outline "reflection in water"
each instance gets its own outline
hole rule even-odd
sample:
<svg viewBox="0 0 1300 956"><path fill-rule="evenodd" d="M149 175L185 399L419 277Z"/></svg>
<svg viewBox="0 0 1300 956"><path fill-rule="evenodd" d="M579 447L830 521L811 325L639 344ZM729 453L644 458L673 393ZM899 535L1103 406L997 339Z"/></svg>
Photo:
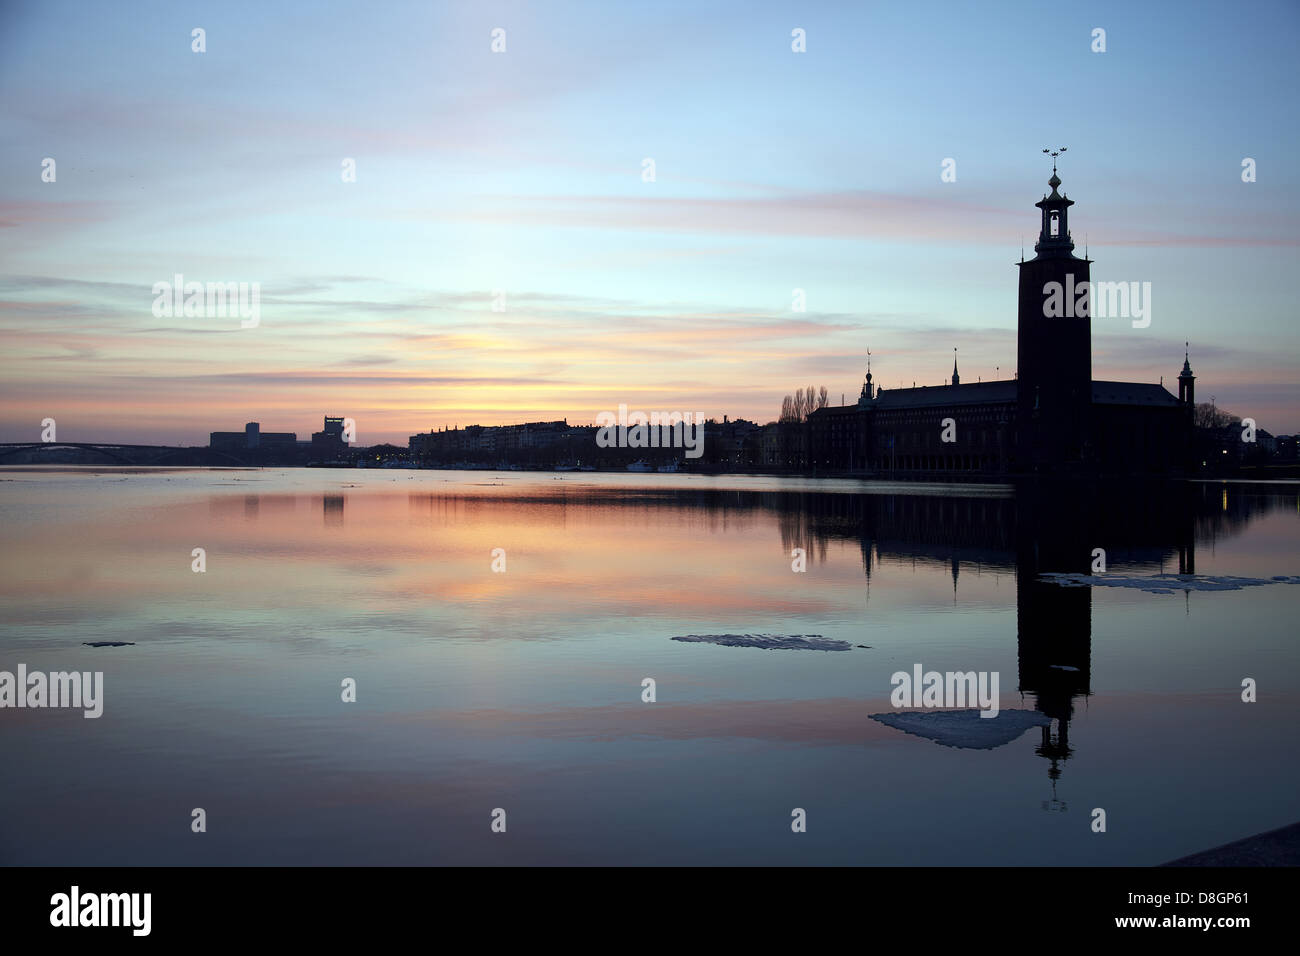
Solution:
<svg viewBox="0 0 1300 956"><path fill-rule="evenodd" d="M1105 543L1107 562L1157 569L1176 553L1179 573L1195 574L1195 542L1239 532L1250 519L1289 503L1289 496L1237 497L1237 508L1230 508L1226 485L1221 493L1207 486L1179 484L1138 493L1107 494L1092 486L1021 485L1011 499L908 496L800 496L798 512L783 512L781 524L783 546L801 546L824 557L826 538L845 534L859 537L868 585L873 561L887 555L912 557L950 566L955 600L962 562L1015 566L1019 689L1051 722L1043 727L1036 753L1048 761L1053 794L1043 808L1062 811L1068 808L1055 792L1064 764L1074 753L1068 737L1076 700L1091 695L1091 589L1064 587L1038 579L1043 572L1089 573L1096 548Z"/></svg>
<svg viewBox="0 0 1300 956"><path fill-rule="evenodd" d="M1300 590L1289 585L1196 596L1190 619L1176 598L1044 583L1041 573L1091 573L1094 549L1105 548L1108 573L1296 574L1296 497L1273 486L1180 485L1116 493L1076 486L896 486L852 482L604 476L572 482L534 476L353 476L202 473L93 485L89 478L13 484L0 561L10 663L107 671L108 706L93 735L48 720L0 726L19 771L0 797L0 858L37 862L303 862L862 863L1156 863L1295 820L1295 762L1268 763L1271 784L1240 792L1242 775L1294 743L1296 659L1286 636ZM1023 731L992 749L951 749L869 718L888 706L890 673L914 666L995 672ZM166 813L201 790L249 823L238 834L178 850ZM842 654L672 641L674 634L815 634L853 646ZM505 793L543 826L534 840L482 845L479 814ZM1080 810L1099 795L1128 822L1124 841L1094 839ZM1246 708L1232 686L1270 667L1270 694ZM788 808L815 807L818 823L802 842L788 840ZM90 825L105 802L134 811L109 833ZM359 705L340 705L337 689L347 675L365 689ZM135 642L111 658L81 642L109 639ZM213 575L190 572L192 547L205 546ZM653 708L640 700L645 675L661 681ZM489 570L494 547L509 552L509 573ZM1157 804L1172 782L1181 795L1177 813ZM809 573L792 574L790 551L805 548ZM887 832L862 821L863 806L891 821ZM732 809L723 825L697 808L722 804ZM1253 626L1222 641L1242 613Z"/></svg>
<svg viewBox="0 0 1300 956"><path fill-rule="evenodd" d="M883 560L903 559L946 566L951 574L955 604L963 565L1015 571L1019 691L1047 718L1035 753L1047 760L1053 796L1042 807L1062 812L1068 808L1055 791L1065 763L1074 755L1069 732L1077 700L1091 696L1092 589L1063 586L1039 580L1044 572L1088 574L1103 543L1107 565L1157 572L1176 557L1179 574L1195 574L1197 541L1213 544L1221 537L1240 533L1250 521L1280 507L1289 507L1292 495L1242 494L1231 499L1226 487L1183 484L1108 492L1091 485L1034 483L1007 492L947 487L943 494L905 493L829 494L806 492L716 490L626 491L577 490L562 495L560 501L646 510L691 508L705 511L711 529L744 523L759 511L775 511L783 550L803 548L809 559L825 563L830 540L855 538L860 547L868 597L873 567ZM411 495L412 506L439 514L467 506L463 496ZM545 495L536 500L555 504L555 496Z"/></svg>
<svg viewBox="0 0 1300 956"><path fill-rule="evenodd" d="M322 497L323 519L325 527L339 527L343 526L345 495L326 495Z"/></svg>
<svg viewBox="0 0 1300 956"><path fill-rule="evenodd" d="M810 559L826 560L828 540L845 537L859 540L868 592L874 564L891 557L947 565L952 577L955 603L962 564L1015 569L1019 692L1032 698L1035 709L1049 718L1035 752L1048 761L1052 795L1043 808L1063 812L1067 807L1055 791L1065 763L1074 753L1068 735L1077 700L1091 695L1092 589L1064 587L1038 579L1043 572L1090 573L1096 548L1104 544L1106 562L1156 572L1176 555L1179 574L1194 574L1197 541L1213 544L1222 536L1239 533L1253 519L1290 503L1291 495L1237 495L1231 504L1227 487L1181 484L1109 494L1093 486L1032 484L1016 487L1014 495L962 497L960 488L943 495L903 494L826 495L811 493L696 494L693 504L726 513L751 507L777 510L783 549L804 548Z"/></svg>
<svg viewBox="0 0 1300 956"><path fill-rule="evenodd" d="M1037 576L1046 571L1088 572L1096 542L1114 540L1103 535L1103 511L1111 511L1094 500L1045 495L1038 490L1025 488L1017 498L1017 634L1020 692L1034 696L1035 708L1052 720L1041 728L1041 741L1035 752L1049 761L1052 798L1044 803L1044 809L1064 811L1068 806L1058 798L1056 786L1062 772L1061 765L1074 754L1068 740L1075 699L1090 694L1092 589L1069 588L1043 582ZM1130 547L1140 549L1161 538L1161 530L1145 528L1130 540Z"/></svg>
<svg viewBox="0 0 1300 956"><path fill-rule="evenodd" d="M951 567L955 601L962 561L999 565L1014 562L1016 575L1017 640L1020 693L1032 697L1035 709L1049 718L1035 752L1048 761L1053 794L1043 809L1066 811L1055 790L1064 765L1074 753L1068 738L1076 700L1091 695L1091 588L1064 587L1039 580L1044 572L1089 573L1099 544L1106 543L1105 561L1155 569L1177 554L1179 574L1195 574L1195 542L1240 532L1249 521L1276 508L1288 506L1291 496L1237 496L1235 508L1230 508L1227 488L1181 484L1113 495L1083 484L1019 486L1012 499L908 496L799 496L800 511L782 513L781 527L783 546L802 546L824 557L827 538L844 534L858 535L869 586L873 561L885 555L910 556Z"/></svg>

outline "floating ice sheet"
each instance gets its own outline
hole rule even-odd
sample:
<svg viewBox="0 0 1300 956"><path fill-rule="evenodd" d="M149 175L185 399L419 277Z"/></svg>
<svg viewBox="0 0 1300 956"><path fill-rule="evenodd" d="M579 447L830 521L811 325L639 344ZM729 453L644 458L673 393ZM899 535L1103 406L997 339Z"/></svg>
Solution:
<svg viewBox="0 0 1300 956"><path fill-rule="evenodd" d="M1185 590L1208 591L1238 590L1244 588L1279 583L1300 583L1300 576L1277 575L1270 578L1259 578L1166 573L1150 576L1129 576L1110 574L1091 575L1078 573L1041 573L1039 579L1065 587L1114 587L1135 589L1157 594L1170 594Z"/></svg>
<svg viewBox="0 0 1300 956"><path fill-rule="evenodd" d="M872 719L906 733L926 738L944 746L969 749L993 749L1014 741L1030 728L1049 725L1052 719L1037 711L1014 709L1002 709L995 718L983 718L979 709L940 711L900 711L869 715Z"/></svg>
<svg viewBox="0 0 1300 956"><path fill-rule="evenodd" d="M755 647L765 649L805 649L827 651L842 651L851 649L851 643L834 639L825 638L820 635L775 635L753 634L722 634L720 635L697 635L675 636L671 640L687 642L710 643L733 647Z"/></svg>

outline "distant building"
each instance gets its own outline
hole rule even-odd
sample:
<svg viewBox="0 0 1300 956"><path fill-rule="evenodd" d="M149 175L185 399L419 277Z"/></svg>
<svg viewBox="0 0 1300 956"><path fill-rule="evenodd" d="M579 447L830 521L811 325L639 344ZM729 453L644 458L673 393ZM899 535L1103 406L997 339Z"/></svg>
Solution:
<svg viewBox="0 0 1300 956"><path fill-rule="evenodd" d="M874 386L869 363L860 398L855 405L820 408L807 419L808 464L815 468L906 474L1051 474L1100 472L1134 474L1183 473L1191 467L1195 377L1186 354L1177 398L1159 384L1098 381L1091 377L1091 301L1060 316L1047 307L1050 288L1073 290L1090 281L1090 259L1076 257L1068 225L1068 210L1074 203L1058 191L1061 182L1054 169L1049 184L1053 191L1035 205L1041 210L1041 228L1033 259L1019 262L1018 371L1015 379L962 384L955 359L950 384L888 390Z"/></svg>
<svg viewBox="0 0 1300 956"><path fill-rule="evenodd" d="M711 419L704 422L704 435L703 458L708 465L724 468L745 468L762 464L762 427L753 422L742 419L731 419L725 415L721 423Z"/></svg>
<svg viewBox="0 0 1300 956"><path fill-rule="evenodd" d="M209 445L212 449L230 452L245 451L258 451L272 453L295 452L297 445L296 433L283 433L261 432L259 422L251 422L246 424L243 432L211 432Z"/></svg>
<svg viewBox="0 0 1300 956"><path fill-rule="evenodd" d="M567 419L496 426L475 425L438 429L425 433L410 436L408 446L411 453L417 457L449 462L494 460L499 457L512 458L519 457L528 458L538 451L572 440L580 430L567 425Z"/></svg>
<svg viewBox="0 0 1300 956"><path fill-rule="evenodd" d="M760 430L758 438L760 461L764 468L778 468L784 464L781 454L780 425L774 422L763 426Z"/></svg>
<svg viewBox="0 0 1300 956"><path fill-rule="evenodd" d="M322 430L312 434L311 445L311 455L320 460L330 460L335 459L345 454L349 447L343 438L344 426L344 418L325 416Z"/></svg>

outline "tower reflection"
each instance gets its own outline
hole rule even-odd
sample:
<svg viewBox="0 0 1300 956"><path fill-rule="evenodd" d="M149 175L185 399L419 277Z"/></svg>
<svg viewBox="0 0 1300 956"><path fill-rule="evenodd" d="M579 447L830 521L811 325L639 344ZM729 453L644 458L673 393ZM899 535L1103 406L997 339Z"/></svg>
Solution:
<svg viewBox="0 0 1300 956"><path fill-rule="evenodd" d="M823 553L828 538L858 537L868 594L873 571L883 560L924 562L951 570L956 601L963 563L1014 571L1016 584L1018 689L1033 709L1047 717L1035 753L1047 761L1052 797L1042 803L1045 810L1067 809L1055 788L1074 752L1069 731L1078 706L1091 696L1092 587L1065 587L1041 579L1042 573L1100 573L1099 559L1133 574L1157 574L1170 568L1175 557L1179 574L1194 574L1196 545L1240 532L1251 520L1290 504L1290 497L1266 492L1231 496L1226 507L1221 487L1183 483L1134 488L1127 483L1121 493L1088 484L1034 482L997 491L953 486L936 493L897 493L846 495L806 495L780 503L783 545L810 546L809 554Z"/></svg>
<svg viewBox="0 0 1300 956"><path fill-rule="evenodd" d="M323 495L322 500L323 523L327 527L338 527L343 525L344 519L345 495Z"/></svg>

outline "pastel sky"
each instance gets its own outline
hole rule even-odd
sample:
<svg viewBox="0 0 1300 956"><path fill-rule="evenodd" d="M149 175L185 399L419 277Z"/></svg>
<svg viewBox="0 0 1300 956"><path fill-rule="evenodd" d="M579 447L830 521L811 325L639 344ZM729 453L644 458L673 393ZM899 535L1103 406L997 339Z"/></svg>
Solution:
<svg viewBox="0 0 1300 956"><path fill-rule="evenodd" d="M1199 394L1277 434L1300 431L1300 357L1295 288L1300 218L1296 57L1300 9L1295 3L1030 3L496 2L45 3L0 5L0 441L36 440L42 418L55 417L60 439L198 444L251 420L307 438L326 414L355 417L362 445L444 426L563 418L583 423L616 406L773 420L785 393L812 384L855 399L869 347L878 384L943 383L958 347L963 380L1011 376L1015 364L1016 286L1021 239L1032 248L1050 165L1041 148L1068 145L1060 166L1076 243L1088 243L1094 279L1151 282L1152 324L1094 319L1094 378L1173 383L1189 339ZM152 286L179 273L188 281L260 283L260 325L244 330L236 317L154 317ZM1106 53L1091 52L1093 28L1106 29ZM807 53L791 52L793 29L806 30ZM192 52L192 28L206 30L206 53ZM1243 158L1257 161L1257 182L1242 182ZM492 53L492 29L505 29L506 52ZM56 182L42 182L43 158L56 160ZM956 182L940 181L944 159L956 160ZM794 288L806 290L806 312L792 309ZM642 181L643 159L655 160L655 182ZM347 158L355 160L356 182L342 181Z"/></svg>

